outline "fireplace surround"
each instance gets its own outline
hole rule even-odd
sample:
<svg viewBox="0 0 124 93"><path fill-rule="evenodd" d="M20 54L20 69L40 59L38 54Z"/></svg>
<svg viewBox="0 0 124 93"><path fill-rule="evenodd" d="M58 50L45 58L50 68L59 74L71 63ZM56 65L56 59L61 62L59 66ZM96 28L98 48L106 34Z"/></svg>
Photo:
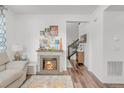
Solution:
<svg viewBox="0 0 124 93"><path fill-rule="evenodd" d="M63 63L62 62L63 52L61 51L58 52L58 51L53 52L49 51L39 51L37 52L38 60L38 67L37 74L62 74L63 70Z"/></svg>

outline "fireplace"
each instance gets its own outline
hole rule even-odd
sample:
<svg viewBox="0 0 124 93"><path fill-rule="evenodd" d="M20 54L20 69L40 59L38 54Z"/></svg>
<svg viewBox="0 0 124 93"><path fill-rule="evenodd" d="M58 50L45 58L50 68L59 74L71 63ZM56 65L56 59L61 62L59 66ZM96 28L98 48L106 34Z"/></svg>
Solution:
<svg viewBox="0 0 124 93"><path fill-rule="evenodd" d="M39 74L56 74L60 73L60 57L56 55L48 55L50 56L46 55L42 55L41 57L40 55L40 69Z"/></svg>
<svg viewBox="0 0 124 93"><path fill-rule="evenodd" d="M63 51L56 52L46 51L41 51L39 52L38 53L38 65L37 74L62 74L64 70L63 69L64 64L63 60L63 56L61 55L63 55Z"/></svg>
<svg viewBox="0 0 124 93"><path fill-rule="evenodd" d="M55 58L44 58L43 61L43 70L49 70L47 71L57 70L57 59Z"/></svg>

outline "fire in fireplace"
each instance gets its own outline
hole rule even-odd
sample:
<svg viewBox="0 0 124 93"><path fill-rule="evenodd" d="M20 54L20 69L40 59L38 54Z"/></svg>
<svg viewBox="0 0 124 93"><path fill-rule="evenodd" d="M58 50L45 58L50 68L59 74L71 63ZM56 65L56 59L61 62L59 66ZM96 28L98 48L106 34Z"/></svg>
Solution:
<svg viewBox="0 0 124 93"><path fill-rule="evenodd" d="M49 70L47 71L52 70L57 70L57 59L55 58L48 58L50 59L46 58L44 59L43 60L43 70Z"/></svg>

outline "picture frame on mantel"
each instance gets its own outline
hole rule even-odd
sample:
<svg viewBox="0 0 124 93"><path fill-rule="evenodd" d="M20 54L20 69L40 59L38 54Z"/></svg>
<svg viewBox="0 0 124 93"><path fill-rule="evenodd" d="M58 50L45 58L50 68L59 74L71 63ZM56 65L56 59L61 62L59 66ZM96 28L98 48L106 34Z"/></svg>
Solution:
<svg viewBox="0 0 124 93"><path fill-rule="evenodd" d="M57 36L58 36L58 25L51 25L50 28L50 32L51 30L52 35Z"/></svg>

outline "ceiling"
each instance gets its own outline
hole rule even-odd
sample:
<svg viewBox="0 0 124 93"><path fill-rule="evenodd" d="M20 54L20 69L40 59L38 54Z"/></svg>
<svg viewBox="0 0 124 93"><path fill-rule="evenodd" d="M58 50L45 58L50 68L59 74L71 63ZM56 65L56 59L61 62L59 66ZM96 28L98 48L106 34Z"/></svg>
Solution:
<svg viewBox="0 0 124 93"><path fill-rule="evenodd" d="M113 5L109 6L106 10L107 11L124 11L124 5Z"/></svg>
<svg viewBox="0 0 124 93"><path fill-rule="evenodd" d="M99 6L95 5L7 5L9 6L5 6L12 11L17 14L90 14Z"/></svg>

